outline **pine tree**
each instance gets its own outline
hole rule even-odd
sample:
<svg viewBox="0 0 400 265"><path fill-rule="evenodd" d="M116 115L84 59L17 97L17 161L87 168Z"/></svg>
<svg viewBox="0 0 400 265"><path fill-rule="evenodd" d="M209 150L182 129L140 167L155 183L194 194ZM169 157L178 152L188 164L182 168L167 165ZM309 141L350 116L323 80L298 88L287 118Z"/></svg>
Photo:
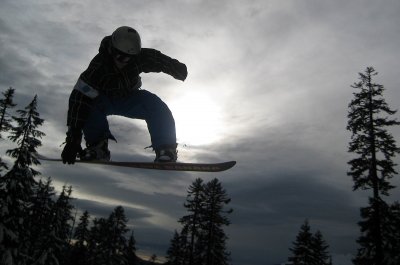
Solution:
<svg viewBox="0 0 400 265"><path fill-rule="evenodd" d="M296 265L332 265L331 257L328 251L329 246L323 238L322 234L319 230L314 234L312 234L310 225L308 220L306 219L304 223L301 227L299 232L296 237L296 241L293 243L293 247L288 249L293 253L288 259L291 264Z"/></svg>
<svg viewBox="0 0 400 265"><path fill-rule="evenodd" d="M136 247L136 241L134 236L134 232L132 231L128 241L128 243L124 253L124 255L127 261L126 265L135 265L137 264Z"/></svg>
<svg viewBox="0 0 400 265"><path fill-rule="evenodd" d="M80 216L80 221L76 229L75 230L74 237L76 240L75 246L83 247L86 246L89 239L89 235L90 231L89 232L90 215L88 211L85 211L81 217Z"/></svg>
<svg viewBox="0 0 400 265"><path fill-rule="evenodd" d="M127 258L126 254L127 242L125 235L129 230L126 225L128 221L125 215L123 207L119 206L118 205L110 215L108 219L102 218L94 220L94 225L90 231L90 237L88 246L89 250L89 264L103 265L114 264L120 264L122 265L127 264Z"/></svg>
<svg viewBox="0 0 400 265"><path fill-rule="evenodd" d="M389 207L389 213L384 216L386 216L385 225L386 237L384 248L387 252L384 262L388 265L396 265L400 264L400 228L399 230L400 224L400 206L399 202L396 202Z"/></svg>
<svg viewBox="0 0 400 265"><path fill-rule="evenodd" d="M90 239L90 232L89 228L90 220L90 216L88 211L85 211L79 220L80 220L75 230L74 237L76 241L72 248L72 251L69 259L71 264L78 265L84 265L88 264L88 258L89 252L88 247L88 243Z"/></svg>
<svg viewBox="0 0 400 265"><path fill-rule="evenodd" d="M312 247L311 247L313 240L313 235L311 232L311 228L309 224L308 220L305 220L304 224L302 225L298 234L296 237L296 241L294 242L293 243L293 247L289 249L292 253L292 257L289 257L289 262L291 262L295 265L311 265L314 258L313 257Z"/></svg>
<svg viewBox="0 0 400 265"><path fill-rule="evenodd" d="M330 265L331 263L331 257L329 254L328 250L329 246L328 245L324 239L322 233L319 231L317 231L312 238L311 244L311 248L313 252L314 259L313 264L318 265Z"/></svg>
<svg viewBox="0 0 400 265"><path fill-rule="evenodd" d="M203 179L198 178L189 186L188 193L184 206L190 214L182 217L179 221L183 226L182 230L182 234L186 235L188 243L185 249L188 253L179 253L185 256L184 259L188 261L188 264L194 264L195 248L195 244L200 234L201 228L201 223L203 218L204 198L204 188Z"/></svg>
<svg viewBox="0 0 400 265"><path fill-rule="evenodd" d="M30 212L29 217L25 220L28 224L30 231L30 235L28 239L27 237L27 242L29 242L29 255L32 259L32 261L36 261L40 260L44 253L46 253L48 246L48 238L50 233L49 228L53 214L52 210L54 206L54 202L53 197L55 194L54 187L51 186L51 180L50 178L45 182L39 180L38 186L32 200L32 207L30 208Z"/></svg>
<svg viewBox="0 0 400 265"><path fill-rule="evenodd" d="M351 141L349 145L349 152L355 153L358 157L348 162L352 169L347 174L353 178L354 184L353 189L372 190L372 196L369 202L371 206L361 209L361 215L364 220L359 223L361 229L362 235L358 241L361 246L356 257L353 261L354 264L366 264L383 265L384 255L383 221L384 217L381 211L386 205L381 196L388 196L390 189L394 188L389 181L397 172L394 170L396 165L392 159L400 150L396 145L394 138L388 132L386 128L392 126L399 125L400 123L394 119L389 118L390 115L394 115L397 111L391 110L383 97L384 88L382 85L374 83L372 79L378 74L372 67L368 67L364 73L360 73L360 81L351 86L359 91L354 94L354 99L349 103L348 124L347 129L352 132Z"/></svg>
<svg viewBox="0 0 400 265"><path fill-rule="evenodd" d="M38 160L34 155L36 152L36 148L40 146L42 141L38 140L46 134L36 129L38 127L42 125L44 120L39 117L39 113L37 111L37 96L35 96L31 103L23 110L18 110L17 113L21 116L12 116L18 126L13 127L11 135L9 137L12 141L18 143L18 148L7 150L7 154L16 159L14 167L18 167L22 168L28 166L41 164ZM30 169L31 174L34 176L39 173L32 169Z"/></svg>
<svg viewBox="0 0 400 265"><path fill-rule="evenodd" d="M226 249L226 242L228 238L223 229L230 224L228 216L233 210L224 208L230 201L226 192L222 187L222 184L216 179L204 184L201 179L196 179L189 188L185 206L189 213L179 220L183 227L180 233L175 232L173 239L171 241L171 245L167 253L168 264L187 265L185 264L196 265L200 264L221 265L227 264L230 256Z"/></svg>
<svg viewBox="0 0 400 265"><path fill-rule="evenodd" d="M57 265L66 260L69 252L69 238L68 238L70 226L68 222L71 219L67 217L72 207L69 203L70 198L71 188L64 187L60 195L55 202L53 198L55 194L54 189L51 185L51 181L49 178L45 184L40 179L38 189L34 197L32 206L29 217L27 220L30 230L30 236L27 240L29 243L29 255L31 258L33 264Z"/></svg>
<svg viewBox="0 0 400 265"><path fill-rule="evenodd" d="M105 250L106 253L105 260L109 262L109 264L127 264L126 256L121 255L126 248L127 243L126 241L125 234L130 230L126 228L128 220L125 215L124 208L121 206L117 206L111 214L108 220L108 233L106 236L107 240L108 238Z"/></svg>
<svg viewBox="0 0 400 265"><path fill-rule="evenodd" d="M206 264L213 265L223 265L228 264L230 254L226 249L226 242L228 238L223 229L224 226L228 226L230 222L227 216L228 214L232 213L233 209L225 209L225 207L231 200L228 196L225 189L224 189L218 179L214 179L207 183L204 190L204 195L205 199L204 204L204 210L202 228L203 237L198 242L203 241L204 252L202 257Z"/></svg>
<svg viewBox="0 0 400 265"><path fill-rule="evenodd" d="M37 97L35 96L31 103L23 110L18 110L19 117L13 117L19 126L13 128L9 137L12 141L17 143L17 148L7 151L7 153L16 159L12 168L6 175L1 178L0 189L2 200L5 204L2 208L0 229L3 232L0 244L2 247L1 259L4 264L21 264L30 263L29 249L30 227L28 227L29 212L32 205L32 199L38 184L33 177L39 173L30 167L33 164L40 164L33 154L37 147L41 145L39 138L45 135L37 129L43 122L36 110L37 106Z"/></svg>
<svg viewBox="0 0 400 265"><path fill-rule="evenodd" d="M348 116L349 119L347 129L352 132L352 140L349 145L349 152L355 153L360 156L348 162L351 166L351 170L348 174L353 177L354 183L354 190L361 189L373 189L374 198L378 198L382 195L388 195L388 191L394 187L387 181L397 173L393 168L397 165L393 163L392 158L400 151L395 142L394 138L389 134L385 128L390 126L399 125L400 122L382 115L393 115L397 112L390 109L383 97L384 87L381 85L373 83L372 78L378 74L375 71L372 67L368 67L364 74L360 72L360 82L354 84L352 87L361 90L357 93L354 93L354 98L349 105L350 110Z"/></svg>
<svg viewBox="0 0 400 265"><path fill-rule="evenodd" d="M0 140L2 139L2 135L1 133L5 131L9 131L12 127L11 122L11 118L8 112L9 109L14 107L17 105L13 103L13 99L15 90L10 87L8 90L2 93L4 97L3 99L0 99ZM0 173L4 170L8 169L7 165L3 162L1 158L0 159Z"/></svg>
<svg viewBox="0 0 400 265"><path fill-rule="evenodd" d="M15 90L14 89L10 87L9 89L2 93L4 97L3 99L0 99L0 139L2 138L1 133L1 132L10 130L12 128L11 121L11 117L8 112L9 109L15 107L16 105L13 101L14 94Z"/></svg>
<svg viewBox="0 0 400 265"><path fill-rule="evenodd" d="M77 265L81 264L90 265L110 265L114 264L127 265L133 265L137 264L136 247L136 241L132 230L128 241L125 236L128 231L127 224L128 220L125 215L123 207L117 206L107 219L105 218L95 218L93 221L93 226L89 227L89 214L87 211L83 214L77 227L74 236L76 242L73 247L69 259L71 264Z"/></svg>
<svg viewBox="0 0 400 265"><path fill-rule="evenodd" d="M13 102L14 89L10 88L5 92L3 92L4 98L0 100L0 141L2 138L2 132L11 129L11 121L8 113L8 109L17 106ZM5 184L1 178L0 183L0 220L5 220L5 214L8 210L6 204L7 204L6 199L6 195L4 191L5 187ZM3 221L0 221L0 235L8 234L10 238L10 232L4 225ZM0 179L2 176L2 172L9 169L6 163L2 161L2 159L0 156ZM3 255L1 253L6 253L5 247L3 243L3 236L0 236L0 261L1 261Z"/></svg>
<svg viewBox="0 0 400 265"><path fill-rule="evenodd" d="M183 265L188 264L187 261L187 253L186 249L188 248L187 238L188 238L186 234L182 233L179 233L175 230L173 238L171 241L170 247L168 248L167 255L168 264L175 265Z"/></svg>
<svg viewBox="0 0 400 265"><path fill-rule="evenodd" d="M382 248L384 251L383 259L380 264L389 265L395 265L400 264L400 229L399 231L400 223L400 206L397 201L393 205L389 205L382 200L380 200L379 211L382 217L381 222L381 231L383 240L382 243ZM376 206L372 206L373 199L370 197L370 206L361 208L361 216L363 220L359 222L361 228L362 236L356 241L362 246L369 246L374 239L373 234L368 231L374 224L374 220L370 217L375 215ZM353 262L356 264L376 264L375 261L370 258L374 253L374 248L359 248L357 258Z"/></svg>
<svg viewBox="0 0 400 265"><path fill-rule="evenodd" d="M53 229L55 238L53 239L52 248L55 257L59 260L66 260L69 253L71 240L70 236L72 228L71 224L73 220L72 211L74 207L73 207L71 203L72 197L71 199L72 187L70 186L68 187L64 186L57 200L56 201L52 210L53 214L52 223L50 227Z"/></svg>
<svg viewBox="0 0 400 265"><path fill-rule="evenodd" d="M90 230L89 238L88 243L88 265L99 265L104 264L104 252L105 248L104 245L106 244L107 238L104 236L108 233L107 228L108 226L107 219L103 218L95 218L93 221L93 225Z"/></svg>

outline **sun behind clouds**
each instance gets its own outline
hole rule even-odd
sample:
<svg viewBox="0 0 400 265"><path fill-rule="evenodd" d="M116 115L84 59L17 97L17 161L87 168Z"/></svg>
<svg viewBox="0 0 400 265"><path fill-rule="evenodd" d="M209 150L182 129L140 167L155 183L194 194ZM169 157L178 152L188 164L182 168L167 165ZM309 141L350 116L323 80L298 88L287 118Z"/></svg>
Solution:
<svg viewBox="0 0 400 265"><path fill-rule="evenodd" d="M177 134L177 140L179 144L188 145L204 145L211 144L220 140L222 136L225 121L224 121L221 108L211 96L205 93L197 92L188 92L182 94L180 97L169 103L169 106L175 118Z"/></svg>

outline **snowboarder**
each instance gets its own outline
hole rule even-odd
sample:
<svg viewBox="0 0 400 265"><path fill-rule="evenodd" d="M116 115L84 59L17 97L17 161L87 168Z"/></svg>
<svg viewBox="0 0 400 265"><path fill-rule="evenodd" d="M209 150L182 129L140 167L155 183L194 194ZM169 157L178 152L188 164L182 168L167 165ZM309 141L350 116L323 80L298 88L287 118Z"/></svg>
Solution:
<svg viewBox="0 0 400 265"><path fill-rule="evenodd" d="M123 26L116 29L111 36L106 36L101 42L98 54L93 58L88 67L80 76L70 96L67 123L68 128L65 146L61 155L63 163L74 164L78 155L83 160L97 160L110 161L110 155L108 147L108 139L116 140L110 131L106 115L119 115L131 118L145 120L151 137L152 146L156 154L155 162L176 162L177 158L175 123L171 112L166 104L158 96L140 88L142 85L140 73L161 72L168 74L177 79L183 81L187 78L187 70L186 65L163 54L159 50L141 47L141 38L136 30L127 26ZM81 149L82 131L86 142L86 149Z"/></svg>

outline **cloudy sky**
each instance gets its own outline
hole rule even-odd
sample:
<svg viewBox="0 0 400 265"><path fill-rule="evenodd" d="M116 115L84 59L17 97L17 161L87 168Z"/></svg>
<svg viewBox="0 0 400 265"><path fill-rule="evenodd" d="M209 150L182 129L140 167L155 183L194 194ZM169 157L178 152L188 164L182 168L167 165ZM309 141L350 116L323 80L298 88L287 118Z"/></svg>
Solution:
<svg viewBox="0 0 400 265"><path fill-rule="evenodd" d="M107 216L116 205L123 205L134 229L139 250L143 254L165 255L174 230L179 228L178 219L185 214L183 205L188 187L198 176L207 181L218 177L232 199L230 206L235 210L230 217L232 224L226 231L230 238L228 248L232 253L232 265L274 265L285 261L301 225L307 217L313 231L320 230L328 243L336 265L347 265L357 249L359 207L365 205L368 192L352 192L352 181L346 174L351 155L346 152L350 136L346 129L347 106L354 92L350 85L358 80L358 73L373 65L379 74L375 81L385 86L385 99L394 110L400 107L400 82L398 78L400 37L400 1L344 0L331 1L309 0L252 0L169 0L126 1L38 0L0 0L0 87L2 92L11 86L17 90L16 101L22 108L37 94L40 114L46 121L41 130L47 134L39 151L48 156L59 157L66 130L65 124L68 96L79 75L97 52L100 40L120 25L135 27L141 34L143 46L154 48L187 64L189 75L184 83L164 74L142 74L143 88L157 94L171 107L177 123L180 161L211 161L237 160L238 164L231 170L218 174L162 172L81 165L68 166L45 162L39 169L44 176L51 176L58 188L65 184L73 186L78 209L87 209L94 216ZM152 161L154 154L143 148L151 144L144 122L111 116L109 122L118 141L110 146L114 160L131 160ZM398 188L392 192L391 200L399 200L400 193ZM392 129L395 139L400 142L400 129ZM2 157L9 143L3 141L1 153ZM400 185L400 180L394 180L393 184Z"/></svg>

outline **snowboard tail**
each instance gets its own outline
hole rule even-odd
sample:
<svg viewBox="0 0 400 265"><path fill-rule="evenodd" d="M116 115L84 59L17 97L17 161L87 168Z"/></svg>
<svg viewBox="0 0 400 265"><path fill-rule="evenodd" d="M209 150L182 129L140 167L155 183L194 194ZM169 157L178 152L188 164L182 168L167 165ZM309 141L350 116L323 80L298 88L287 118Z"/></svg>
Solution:
<svg viewBox="0 0 400 265"><path fill-rule="evenodd" d="M125 167L131 168L150 169L159 170L182 171L210 172L219 172L227 170L233 167L236 163L236 161L232 161L217 163L193 163L171 162L131 162L127 161L123 162L119 161L86 161L76 160L76 163L83 163L90 164L105 165ZM54 158L49 158L39 154L36 155L39 160L48 161L62 162L62 159Z"/></svg>

